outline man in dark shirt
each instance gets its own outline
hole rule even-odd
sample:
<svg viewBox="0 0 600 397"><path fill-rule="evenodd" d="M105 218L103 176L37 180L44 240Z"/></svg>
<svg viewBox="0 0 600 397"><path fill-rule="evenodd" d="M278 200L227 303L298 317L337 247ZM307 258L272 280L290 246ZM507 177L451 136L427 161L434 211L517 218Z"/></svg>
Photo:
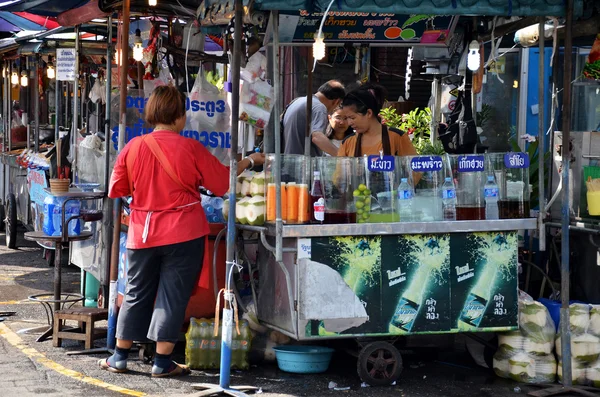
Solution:
<svg viewBox="0 0 600 397"><path fill-rule="evenodd" d="M324 84L319 88L317 93L313 95L312 106L311 139L311 156L319 156L324 152L333 156L337 156L337 148L330 142L325 133L328 122L328 115L339 106L345 95L345 89L341 82L334 80L330 80ZM290 103L285 111L283 118L283 124L284 154L305 154L306 120L306 107L307 97L300 97Z"/></svg>

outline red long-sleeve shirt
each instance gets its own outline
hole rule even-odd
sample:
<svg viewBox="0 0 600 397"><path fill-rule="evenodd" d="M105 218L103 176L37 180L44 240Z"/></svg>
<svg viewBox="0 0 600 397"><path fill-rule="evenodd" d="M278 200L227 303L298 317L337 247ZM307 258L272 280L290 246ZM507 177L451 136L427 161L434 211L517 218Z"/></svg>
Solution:
<svg viewBox="0 0 600 397"><path fill-rule="evenodd" d="M209 233L209 226L201 204L188 205L200 201L200 194L194 196L189 190L185 190L168 175L147 145L141 143L131 173L135 189L130 207L132 210L126 248L133 249L147 248L185 242L205 236ZM191 190L197 190L200 185L222 197L229 189L229 169L223 165L199 142L170 131L153 131L153 136L183 184ZM118 156L111 178L108 197L117 198L129 195L129 183L126 160L131 147L131 141ZM149 231L145 244L142 237L148 212L152 212L150 219Z"/></svg>

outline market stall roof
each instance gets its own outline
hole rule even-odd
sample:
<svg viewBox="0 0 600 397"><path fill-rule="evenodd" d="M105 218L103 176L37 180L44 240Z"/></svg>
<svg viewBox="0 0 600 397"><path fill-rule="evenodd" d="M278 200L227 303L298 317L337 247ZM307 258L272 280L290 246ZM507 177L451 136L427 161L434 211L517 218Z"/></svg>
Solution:
<svg viewBox="0 0 600 397"><path fill-rule="evenodd" d="M36 31L46 30L46 28L52 28L57 26L55 24L51 27L48 25L45 26L40 24L28 17L27 13L20 13L18 14L10 12L4 11L0 11L0 31L5 32L17 32L25 30L38 30ZM32 17L36 17L34 14Z"/></svg>
<svg viewBox="0 0 600 397"><path fill-rule="evenodd" d="M475 15L498 16L560 16L565 15L565 2L561 0L335 0L330 12L371 13L409 14L442 15ZM254 0L253 8L259 10L276 10L292 12L298 12L298 10L323 11L328 7L330 0ZM225 6L231 0L204 0L204 7L209 8L215 5ZM575 15L581 15L584 0L574 0L575 8ZM244 0L244 5L249 5L250 0Z"/></svg>
<svg viewBox="0 0 600 397"><path fill-rule="evenodd" d="M0 10L12 12L21 12L26 11L38 15L55 17L65 11L85 5L90 0L17 0L19 1L5 2L7 4L0 4Z"/></svg>

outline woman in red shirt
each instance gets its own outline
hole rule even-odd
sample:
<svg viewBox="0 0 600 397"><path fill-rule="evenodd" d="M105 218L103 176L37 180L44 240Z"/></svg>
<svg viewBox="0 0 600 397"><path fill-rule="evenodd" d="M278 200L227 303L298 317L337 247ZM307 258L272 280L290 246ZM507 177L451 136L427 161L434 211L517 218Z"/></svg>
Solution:
<svg viewBox="0 0 600 397"><path fill-rule="evenodd" d="M171 355L179 334L189 299L199 276L204 256L204 238L209 232L209 226L202 208L198 189L201 185L220 197L229 190L229 169L221 164L200 142L179 135L186 123L185 98L174 86L163 86L155 89L145 107L146 121L155 127L153 133L132 139L118 156L112 175L109 190L109 198L132 196L130 224L127 241L127 251L129 264L126 294L118 317L116 350L112 356L99 362L100 367L111 372L126 372L127 359L133 340L156 340L156 352L152 373L153 378L189 374L189 369L172 361ZM238 162L238 173L264 162L264 154L255 153Z"/></svg>

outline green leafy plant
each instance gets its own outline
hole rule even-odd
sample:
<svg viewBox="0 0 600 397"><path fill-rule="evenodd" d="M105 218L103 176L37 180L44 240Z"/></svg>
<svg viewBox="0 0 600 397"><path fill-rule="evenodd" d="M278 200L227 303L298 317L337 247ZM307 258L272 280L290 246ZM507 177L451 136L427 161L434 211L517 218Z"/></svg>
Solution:
<svg viewBox="0 0 600 397"><path fill-rule="evenodd" d="M215 86L220 90L223 90L224 86L224 79L220 76L218 72L208 71L205 75L206 81Z"/></svg>
<svg viewBox="0 0 600 397"><path fill-rule="evenodd" d="M444 154L444 149L442 144L438 141L432 144L430 137L430 128L432 117L431 111L428 107L421 110L417 108L406 114L399 115L394 108L386 108L379 113L383 123L393 128L399 129L411 135L413 144L418 153L422 155L437 155Z"/></svg>

